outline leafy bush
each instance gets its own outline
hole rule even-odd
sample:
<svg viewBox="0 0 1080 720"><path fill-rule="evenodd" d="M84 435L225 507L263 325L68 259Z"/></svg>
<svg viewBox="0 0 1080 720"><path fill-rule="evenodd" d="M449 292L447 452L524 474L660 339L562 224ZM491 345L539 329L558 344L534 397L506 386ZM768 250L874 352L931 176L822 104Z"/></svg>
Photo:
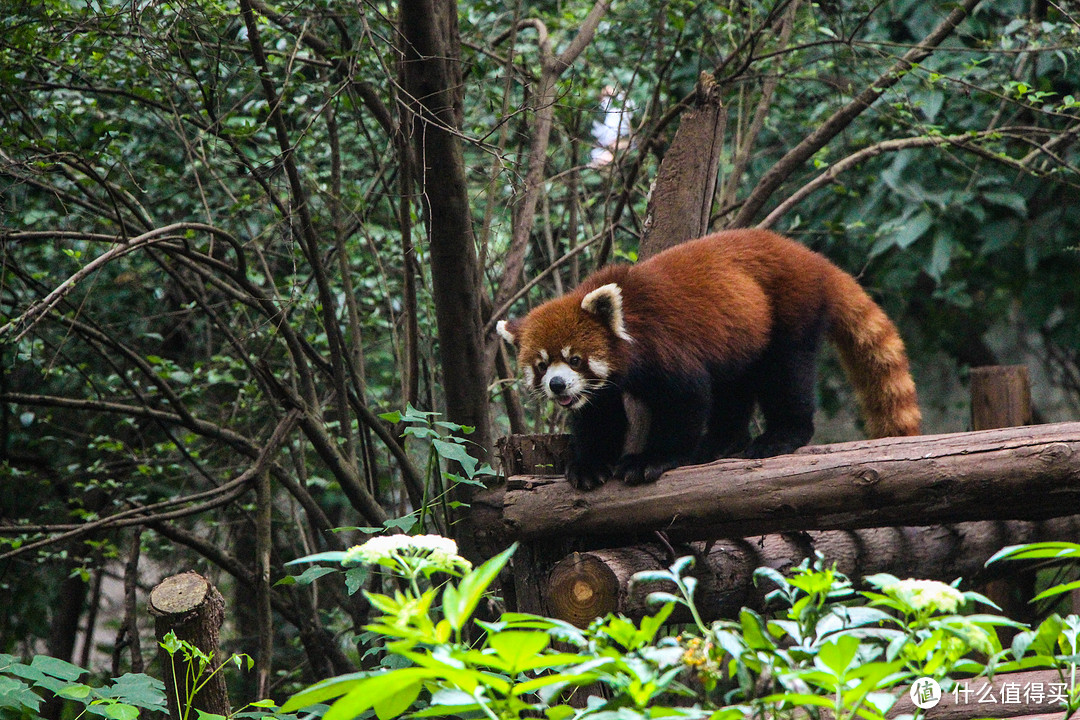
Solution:
<svg viewBox="0 0 1080 720"><path fill-rule="evenodd" d="M583 629L556 619L521 613L504 613L495 621L480 620L477 611L515 550L514 546L476 568L458 555L455 543L441 536L379 536L342 554L311 556L303 561L332 559L347 569L378 568L384 572L384 592L364 592L380 615L364 629L382 644L381 666L324 680L292 696L280 709L267 699L241 708L233 717L286 719L320 714L325 720L451 717L503 720L543 717L554 720L710 719L819 717L881 719L915 680L931 677L947 692L978 676L1032 668L1055 668L1060 673L1064 718L1080 709L1080 690L1074 680L1080 653L1080 617L1052 615L1032 630L999 615L967 612L976 604L993 605L984 596L936 581L901 579L883 573L864 578L870 590L857 590L849 579L819 559L805 562L786 577L771 569L758 569L755 579L774 588L766 596L769 614L744 608L737 619L704 623L695 606L691 558L682 558L666 571L639 574L635 581L664 582L668 589L649 595L657 613L636 622L615 614L600 619ZM63 661L40 656L28 664L0 654L0 720L40 717L43 700L50 695L76 704L79 718L88 713L116 720L134 720L142 710L166 712L163 684L143 674L128 674L97 688L80 681L86 671ZM991 561L1034 559L1062 564L1080 559L1080 544L1043 543L1001 550ZM201 676L211 659L169 638L162 646L172 653L183 651ZM661 631L674 610L682 606L693 620L674 636ZM1018 629L1008 649L999 643L997 628ZM1042 594L1059 594L1071 588L1067 583Z"/></svg>
<svg viewBox="0 0 1080 720"><path fill-rule="evenodd" d="M513 547L474 570L464 570L463 560L428 538L413 541L403 536L391 543L379 538L349 552L343 563L366 562L390 570L393 594L365 593L381 616L366 628L386 639L384 666L327 680L294 695L281 709L287 713L329 702L325 720L344 720L372 714L383 720L408 714L412 717L565 718L707 718L721 720L747 717L790 718L821 711L837 718L882 718L908 685L919 678L933 678L948 692L957 676L969 677L1028 667L1074 667L1078 618L1049 619L1037 629L1018 633L1010 649L1001 648L996 628L1024 626L994 614L961 614L976 603L992 605L984 596L935 581L903 580L884 573L865 578L873 590L857 591L846 577L821 561L805 562L788 578L768 568L757 571L756 580L774 585L766 600L779 609L772 620L745 608L737 619L704 624L695 607L691 557L678 560L668 571L641 574L639 580L668 582L673 590L650 595L659 610L639 623L611 614L582 630L559 620L520 613L504 613L496 622L474 621L483 634L471 643L464 632L485 592L510 559ZM676 637L659 632L677 605L686 607L695 622ZM1075 709L1077 690L1069 684L1068 705Z"/></svg>

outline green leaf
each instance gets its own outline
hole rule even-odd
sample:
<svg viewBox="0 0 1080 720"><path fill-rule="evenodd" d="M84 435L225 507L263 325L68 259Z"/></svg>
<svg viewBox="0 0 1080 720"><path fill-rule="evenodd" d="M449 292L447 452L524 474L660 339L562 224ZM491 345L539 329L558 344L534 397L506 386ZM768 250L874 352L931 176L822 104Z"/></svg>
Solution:
<svg viewBox="0 0 1080 720"><path fill-rule="evenodd" d="M745 608L741 610L739 618L742 628L745 641L750 648L757 650L765 649L770 650L776 646L766 635L764 622L758 614L751 610Z"/></svg>
<svg viewBox="0 0 1080 720"><path fill-rule="evenodd" d="M536 631L506 631L488 636L488 645L502 658L507 662L511 671L516 674L526 661L533 660L549 646L550 638L547 634Z"/></svg>
<svg viewBox="0 0 1080 720"><path fill-rule="evenodd" d="M440 457L447 460L458 462L470 478L475 472L478 460L469 454L468 449L463 445L440 439L432 439L431 442L433 447Z"/></svg>
<svg viewBox="0 0 1080 720"><path fill-rule="evenodd" d="M320 566L314 566L309 568L299 575L282 577L274 586L295 584L301 586L309 585L319 578L329 574L339 573L339 569Z"/></svg>
<svg viewBox="0 0 1080 720"><path fill-rule="evenodd" d="M422 682L418 680L397 690L374 703L374 709L379 720L389 720L405 712L416 700L423 686Z"/></svg>
<svg viewBox="0 0 1080 720"><path fill-rule="evenodd" d="M923 236L929 229L933 223L933 216L927 211L923 210L907 220L893 233L892 240L895 245L901 249L906 248Z"/></svg>
<svg viewBox="0 0 1080 720"><path fill-rule="evenodd" d="M322 703L328 700L345 694L372 677L372 671L361 671L328 679L315 684L291 696L281 707L282 712L292 712L303 708Z"/></svg>
<svg viewBox="0 0 1080 720"><path fill-rule="evenodd" d="M52 677L71 682L76 680L87 672L77 666L62 660L48 656L38 655L33 658L30 664L30 667Z"/></svg>
<svg viewBox="0 0 1080 720"><path fill-rule="evenodd" d="M139 708L125 703L112 703L104 705L96 705L91 708L112 720L136 720L139 716Z"/></svg>
<svg viewBox="0 0 1080 720"><path fill-rule="evenodd" d="M1080 559L1080 544L1068 542L1051 541L1011 546L1006 547L991 556L986 562L986 566L998 561L1008 559L1012 560L1021 559Z"/></svg>
<svg viewBox="0 0 1080 720"><path fill-rule="evenodd" d="M508 548L465 575L453 591L449 583L444 590L443 599L443 610L445 617L455 631L460 631L475 609L487 589L507 563L517 547L517 542Z"/></svg>
<svg viewBox="0 0 1080 720"><path fill-rule="evenodd" d="M954 247L956 242L952 235L943 230L935 233L931 257L925 269L928 275L939 282L950 266Z"/></svg>
<svg viewBox="0 0 1080 720"><path fill-rule="evenodd" d="M22 707L31 711L36 715L43 698L30 690L24 682L0 674L0 708L7 707L13 708L18 712Z"/></svg>
<svg viewBox="0 0 1080 720"><path fill-rule="evenodd" d="M345 551L326 551L295 559L284 564L287 565L294 565L303 563L318 562L326 562L341 563L346 554Z"/></svg>
<svg viewBox="0 0 1080 720"><path fill-rule="evenodd" d="M144 673L128 673L117 678L111 687L102 688L98 691L101 696L118 699L125 703L141 708L154 711L167 711L167 704L163 682Z"/></svg>
<svg viewBox="0 0 1080 720"><path fill-rule="evenodd" d="M90 686L79 683L68 685L60 690L57 694L62 697L69 699L74 699L79 700L87 698L91 694L92 690Z"/></svg>
<svg viewBox="0 0 1080 720"><path fill-rule="evenodd" d="M851 635L846 635L829 642L823 643L820 647L815 661L815 665L829 669L838 677L843 677L852 664L860 644L859 638Z"/></svg>
<svg viewBox="0 0 1080 720"><path fill-rule="evenodd" d="M396 695L411 693L413 687L423 680L438 677L432 669L412 667L400 669L367 678L334 703L324 715L322 720L351 720L368 709L377 705L389 710L394 710L396 706L392 699Z"/></svg>

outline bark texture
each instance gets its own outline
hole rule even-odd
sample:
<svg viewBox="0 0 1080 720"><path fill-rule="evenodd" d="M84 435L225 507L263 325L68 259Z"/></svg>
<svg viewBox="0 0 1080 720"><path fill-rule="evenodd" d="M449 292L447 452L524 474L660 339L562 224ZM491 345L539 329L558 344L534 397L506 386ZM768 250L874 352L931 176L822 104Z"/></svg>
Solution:
<svg viewBox="0 0 1080 720"><path fill-rule="evenodd" d="M532 539L574 536L623 536L661 530L674 540L753 536L774 532L920 525L981 520L1037 520L1070 514L1080 507L1080 422L1050 425L931 436L880 439L804 448L796 454L756 460L726 460L669 471L654 484L632 487L614 481L588 493L575 490L561 477L528 475L510 477L503 491L494 490L477 499L483 508L471 522L489 539Z"/></svg>
<svg viewBox="0 0 1080 720"><path fill-rule="evenodd" d="M660 166L648 205L645 233L639 245L639 259L645 259L677 244L707 234L725 133L727 113L721 101L719 89L711 75L703 73L698 85L698 106L682 115L678 131Z"/></svg>
<svg viewBox="0 0 1080 720"><path fill-rule="evenodd" d="M487 399L487 368L482 337L478 259L474 241L460 136L462 76L456 2L452 0L403 0L400 7L400 24L403 42L403 75L406 87L406 104L413 118L411 133L418 160L419 182L428 217L432 281L448 419L477 429L469 438L490 451L491 441Z"/></svg>
<svg viewBox="0 0 1080 720"><path fill-rule="evenodd" d="M230 714L229 702L224 675L218 672L192 697L191 685L200 683L221 664L219 644L221 627L225 614L225 602L219 591L206 579L194 572L186 572L166 578L151 591L149 598L149 611L155 618L155 633L159 642L171 631L179 638L211 656L211 662L202 675L195 678L189 677L190 670L182 649L171 656L163 649L159 649L159 657L165 684L171 720L181 720L189 696L192 708L225 717Z"/></svg>

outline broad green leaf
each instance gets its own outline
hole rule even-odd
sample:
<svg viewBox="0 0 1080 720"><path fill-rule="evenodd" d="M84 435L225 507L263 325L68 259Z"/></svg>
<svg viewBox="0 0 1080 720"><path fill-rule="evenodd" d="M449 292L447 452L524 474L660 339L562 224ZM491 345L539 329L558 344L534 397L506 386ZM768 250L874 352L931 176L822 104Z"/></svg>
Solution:
<svg viewBox="0 0 1080 720"><path fill-rule="evenodd" d="M475 609L483 595L513 554L517 547L517 542L465 575L457 586L449 602L445 593L443 597L443 609L445 617L455 631L460 631Z"/></svg>
<svg viewBox="0 0 1080 720"><path fill-rule="evenodd" d="M40 671L45 674L59 679L71 682L76 680L87 672L81 668L68 662L55 658L42 655L38 655L33 658L30 664L31 667Z"/></svg>
<svg viewBox="0 0 1080 720"><path fill-rule="evenodd" d="M393 696L410 691L413 685L436 675L429 668L402 668L366 678L332 704L324 715L322 720L351 720L370 708L389 700Z"/></svg>
<svg viewBox="0 0 1080 720"><path fill-rule="evenodd" d="M139 716L139 708L125 703L109 703L101 705L93 705L90 709L103 715L111 720L136 720Z"/></svg>
<svg viewBox="0 0 1080 720"><path fill-rule="evenodd" d="M90 686L79 683L68 685L60 690L57 694L62 697L70 699L83 699L87 697L91 694L92 690Z"/></svg>
<svg viewBox="0 0 1080 720"><path fill-rule="evenodd" d="M488 637L488 644L501 657L506 660L512 672L516 673L525 661L533 659L549 646L550 638L547 634L536 631L506 631Z"/></svg>
<svg viewBox="0 0 1080 720"><path fill-rule="evenodd" d="M373 673L369 671L361 671L328 679L315 684L291 696L282 706L282 712L290 712L321 703L333 698L343 695L371 678Z"/></svg>
<svg viewBox="0 0 1080 720"><path fill-rule="evenodd" d="M374 709L379 720L389 720L405 712L416 700L423 686L422 682L417 680L374 703Z"/></svg>
<svg viewBox="0 0 1080 720"><path fill-rule="evenodd" d="M167 702L162 681L142 673L128 673L116 679L112 686L99 689L98 693L104 697L114 698L140 708L156 711L167 711Z"/></svg>
<svg viewBox="0 0 1080 720"><path fill-rule="evenodd" d="M837 677L843 677L852 664L859 647L859 638L849 635L844 635L821 645L815 660L815 665L831 670Z"/></svg>

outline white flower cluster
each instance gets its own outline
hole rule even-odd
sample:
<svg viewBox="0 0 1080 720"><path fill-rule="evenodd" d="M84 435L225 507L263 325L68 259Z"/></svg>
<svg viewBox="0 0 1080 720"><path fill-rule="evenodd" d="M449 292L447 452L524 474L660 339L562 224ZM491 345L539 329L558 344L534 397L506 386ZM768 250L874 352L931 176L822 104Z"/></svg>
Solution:
<svg viewBox="0 0 1080 720"><path fill-rule="evenodd" d="M951 613L956 611L965 601L962 593L954 587L938 581L928 580L905 579L883 588L886 592L903 601L917 611L932 610L943 613Z"/></svg>
<svg viewBox="0 0 1080 720"><path fill-rule="evenodd" d="M413 558L421 558L432 564L450 569L455 567L463 569L471 568L469 561L459 555L455 540L436 535L423 535L411 536L403 534L372 537L363 544L350 548L342 561L347 564L360 562L375 563Z"/></svg>

